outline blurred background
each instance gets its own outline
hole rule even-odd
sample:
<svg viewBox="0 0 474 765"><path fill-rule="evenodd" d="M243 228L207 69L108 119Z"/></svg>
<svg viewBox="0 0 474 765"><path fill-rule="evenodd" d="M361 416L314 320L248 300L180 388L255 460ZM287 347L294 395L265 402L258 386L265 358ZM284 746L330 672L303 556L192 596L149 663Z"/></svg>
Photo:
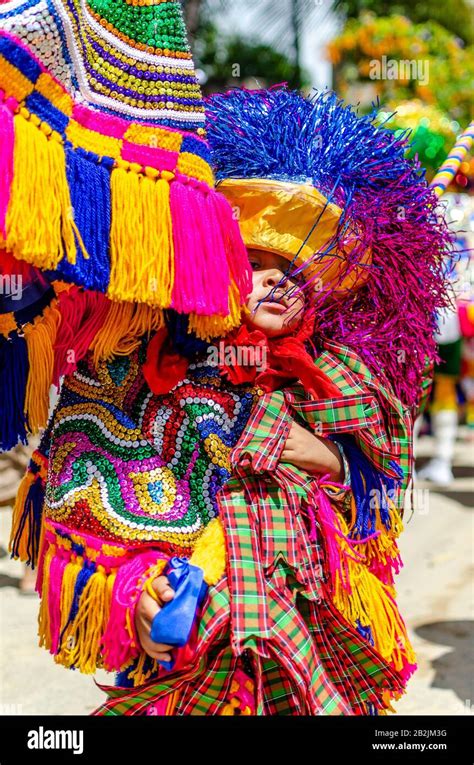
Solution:
<svg viewBox="0 0 474 765"><path fill-rule="evenodd" d="M411 156L417 156L430 181L471 119L474 72L474 2L467 0L182 0L199 78L205 94L233 87L259 88L285 82L310 94L316 89L332 88L362 113L375 112L377 120L399 134L409 131ZM416 425L416 477L413 490L416 511L406 514L400 544L405 566L398 578L399 607L408 624L420 667L409 683L407 695L395 706L398 714L472 714L474 705L472 530L474 479L474 160L472 151L465 156L441 201L456 236L456 254L450 265L453 300L452 309L439 317L438 339L440 355L430 401ZM34 588L35 574L9 558L8 543L11 507L33 444L0 456L0 585L2 621L2 653L0 714L87 714L104 699L90 677L63 670L37 643L36 628L38 601ZM114 679L104 673L97 680L111 684Z"/></svg>

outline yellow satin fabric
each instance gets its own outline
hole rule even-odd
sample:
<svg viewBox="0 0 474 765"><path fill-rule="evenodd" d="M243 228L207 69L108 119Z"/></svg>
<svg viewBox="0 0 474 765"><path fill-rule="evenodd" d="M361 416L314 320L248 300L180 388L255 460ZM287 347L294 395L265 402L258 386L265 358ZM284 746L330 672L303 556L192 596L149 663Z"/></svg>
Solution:
<svg viewBox="0 0 474 765"><path fill-rule="evenodd" d="M345 293L361 286L368 278L369 270L366 266L371 262L370 252L366 252L357 264L350 263L348 257L356 242L356 232L350 233L342 248L340 242L336 248L333 239L337 230L342 211L337 205L329 202L319 191L309 184L305 184L257 178L243 179L226 179L218 184L217 190L224 194L234 209L245 245L249 248L264 250L281 255L290 261L294 259L295 268L313 259L305 269L305 279L314 279L314 289L329 288L336 292ZM320 253L320 259L314 260L315 253Z"/></svg>

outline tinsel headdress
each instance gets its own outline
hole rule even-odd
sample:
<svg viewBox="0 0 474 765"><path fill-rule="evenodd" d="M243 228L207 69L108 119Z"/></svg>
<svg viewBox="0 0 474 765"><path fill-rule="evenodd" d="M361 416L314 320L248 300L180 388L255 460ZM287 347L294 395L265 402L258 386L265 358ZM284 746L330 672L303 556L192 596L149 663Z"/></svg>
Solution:
<svg viewBox="0 0 474 765"><path fill-rule="evenodd" d="M417 408L427 372L436 355L434 336L437 309L447 302L445 271L452 238L418 163L406 158L407 139L397 139L391 131L374 124L375 113L360 117L352 107L344 105L333 92L322 92L309 99L282 86L264 91L235 90L211 97L206 105L208 134L218 186L235 209L246 246L276 252L289 260L288 273L303 275L310 292L315 323L314 339L344 343L360 356L383 384L388 384L405 406Z"/></svg>

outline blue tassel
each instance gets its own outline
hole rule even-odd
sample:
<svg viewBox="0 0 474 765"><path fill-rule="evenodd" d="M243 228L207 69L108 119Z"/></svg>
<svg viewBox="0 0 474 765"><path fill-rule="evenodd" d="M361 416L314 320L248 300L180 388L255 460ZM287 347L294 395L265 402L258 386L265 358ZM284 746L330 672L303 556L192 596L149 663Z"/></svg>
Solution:
<svg viewBox="0 0 474 765"><path fill-rule="evenodd" d="M27 423L24 410L26 389L29 368L26 340L15 332L7 339L0 335L0 451L7 451L15 447L19 442L27 444Z"/></svg>
<svg viewBox="0 0 474 765"><path fill-rule="evenodd" d="M22 537L25 524L28 523L27 559L26 563L34 569L37 563L41 531L42 514L43 510L45 493L45 487L43 479L38 475L28 490L25 501L22 515L12 542L11 558L20 558L19 544ZM29 466L28 471L31 473L37 473L41 468L33 462Z"/></svg>
<svg viewBox="0 0 474 765"><path fill-rule="evenodd" d="M75 222L79 230L86 250L90 257L86 260L78 246L75 266L64 259L59 263L55 273L56 277L79 285L89 289L106 293L110 276L109 241L111 214L110 174L114 160L107 158L99 158L96 154L79 149L73 149L69 144L66 148L67 176Z"/></svg>
<svg viewBox="0 0 474 765"><path fill-rule="evenodd" d="M92 562L86 562L77 577L74 589L74 593L71 607L68 619L62 631L58 644L58 653L61 648L64 633L68 626L75 618L78 612L80 597L87 583L96 570L96 565Z"/></svg>
<svg viewBox="0 0 474 765"><path fill-rule="evenodd" d="M364 455L354 441L352 437L338 434L336 440L342 445L350 468L351 486L357 509L355 524L350 534L351 538L363 538L375 532L377 511L380 515L381 520L387 529L391 528L387 495L395 486L396 481L380 473Z"/></svg>
<svg viewBox="0 0 474 765"><path fill-rule="evenodd" d="M178 313L172 309L165 309L164 314L165 324L169 334L173 347L174 351L187 358L192 361L200 354L206 351L209 344L205 341L198 338L194 332L188 332L189 317L187 315Z"/></svg>

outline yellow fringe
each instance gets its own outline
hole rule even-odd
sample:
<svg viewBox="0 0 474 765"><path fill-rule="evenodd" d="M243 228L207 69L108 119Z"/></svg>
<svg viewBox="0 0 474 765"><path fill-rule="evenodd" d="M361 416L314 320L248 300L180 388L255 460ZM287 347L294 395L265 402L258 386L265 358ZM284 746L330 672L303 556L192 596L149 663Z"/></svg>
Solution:
<svg viewBox="0 0 474 765"><path fill-rule="evenodd" d="M54 345L61 316L57 306L57 300L52 305L46 308L42 316L37 317L33 324L26 324L23 331L27 345L29 368L25 399L25 412L27 416L30 433L36 433L47 424L49 409L49 393L53 375L54 357Z"/></svg>
<svg viewBox="0 0 474 765"><path fill-rule="evenodd" d="M396 519L396 509L393 505L391 512L395 528L393 532L388 532L382 524L383 532L364 546L364 561L356 560L350 555L345 556L347 562L349 583L351 588L350 594L344 587L339 572L336 573L333 600L335 606L349 622L354 623L358 620L362 626L370 626L375 648L386 660L392 662L396 670L401 670L406 662L415 663L416 657L408 637L405 625L395 602L396 592L394 587L380 581L378 577L369 570L369 562L375 558L385 563L387 552L398 552L395 541L395 535L401 526ZM338 537L341 554L350 553L352 549L343 538ZM347 536L348 526L344 519L338 515L341 531ZM356 547L357 552L362 552L361 545Z"/></svg>
<svg viewBox="0 0 474 765"><path fill-rule="evenodd" d="M139 346L141 337L145 334L149 334L154 330L160 329L164 324L163 314L161 310L142 303L138 304L130 303L117 303L113 302L110 306L105 322L96 335L90 346L93 352L93 362L97 366L102 359L108 361L117 355L128 355Z"/></svg>
<svg viewBox="0 0 474 765"><path fill-rule="evenodd" d="M170 307L174 276L174 253L168 180L156 177L160 174L148 167L146 176L136 171L140 168L119 159L111 174L111 188L112 204L110 240L111 258L111 270L108 295L111 299L142 302L161 308Z"/></svg>
<svg viewBox="0 0 474 765"><path fill-rule="evenodd" d="M226 567L226 554L225 539L222 524L219 518L215 518L210 521L203 533L196 542L194 549L189 562L203 569L205 582L209 585L213 585L217 583L225 573Z"/></svg>
<svg viewBox="0 0 474 765"><path fill-rule="evenodd" d="M7 237L7 248L15 255L38 267L45 269L54 269L65 254L70 263L75 263L76 253L75 233L80 238L74 219L66 173L64 148L60 136L23 107L14 118L15 131L14 170L6 221Z"/></svg>
<svg viewBox="0 0 474 765"><path fill-rule="evenodd" d="M335 590L333 598L335 605L347 620L354 624L358 619L362 626L370 626L376 650L388 661L392 662L396 670L401 670L406 662L415 663L416 659L407 634L406 629L395 602L390 599L396 596L394 588L383 583L362 564L349 560L348 562L352 591L350 595L342 586L339 575L336 576Z"/></svg>
<svg viewBox="0 0 474 765"><path fill-rule="evenodd" d="M240 294L234 280L231 280L231 284L229 290L229 314L226 316L213 315L209 316L202 316L193 312L189 316L189 332L194 331L199 338L210 342L214 338L223 336L241 324L243 307L240 303Z"/></svg>
<svg viewBox="0 0 474 765"><path fill-rule="evenodd" d="M110 589L106 572L102 565L98 565L96 570L89 579L80 597L77 614L74 620L67 628L63 636L61 650L57 657L57 661L69 667L75 665L83 674L93 674L98 667L101 647L101 641L106 625L105 616L110 608L107 603L107 599Z"/></svg>
<svg viewBox="0 0 474 765"><path fill-rule="evenodd" d="M140 655L135 669L129 673L128 677L133 680L135 687L144 684L149 677L157 671L160 666L156 659L152 660L151 668L145 672L143 668L148 657L147 653L143 651Z"/></svg>

